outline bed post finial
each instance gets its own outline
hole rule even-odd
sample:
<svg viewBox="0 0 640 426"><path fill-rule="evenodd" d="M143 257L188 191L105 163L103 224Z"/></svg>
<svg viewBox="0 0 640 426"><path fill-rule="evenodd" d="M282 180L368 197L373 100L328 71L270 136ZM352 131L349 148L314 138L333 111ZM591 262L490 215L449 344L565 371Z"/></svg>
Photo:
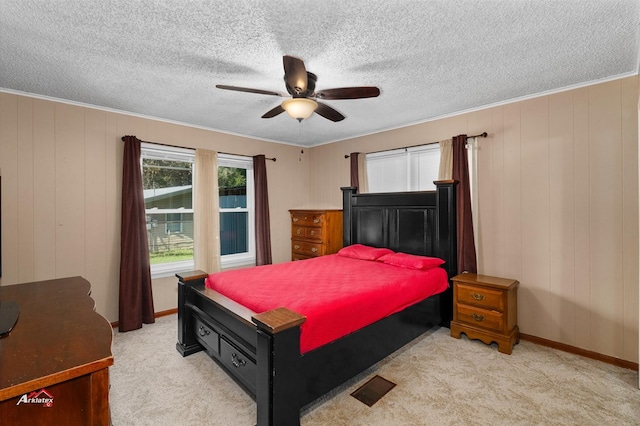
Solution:
<svg viewBox="0 0 640 426"><path fill-rule="evenodd" d="M456 203L456 187L459 181L453 180L446 180L444 181L436 181L437 195L436 201L437 205L437 222L436 227L438 247L437 248L437 256L446 260L445 267L450 278L457 275L457 248ZM442 294L441 312L442 324L440 324L448 327L453 315L453 297L451 288Z"/></svg>
<svg viewBox="0 0 640 426"><path fill-rule="evenodd" d="M352 204L353 200L352 198L357 192L357 187L341 187L343 194L343 247L351 245L353 240L352 233L351 225L352 221Z"/></svg>

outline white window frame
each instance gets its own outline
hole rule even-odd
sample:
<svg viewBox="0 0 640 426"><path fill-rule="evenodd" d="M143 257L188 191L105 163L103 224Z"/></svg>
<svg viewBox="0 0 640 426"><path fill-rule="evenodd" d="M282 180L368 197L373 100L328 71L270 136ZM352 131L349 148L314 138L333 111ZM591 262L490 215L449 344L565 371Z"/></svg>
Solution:
<svg viewBox="0 0 640 426"><path fill-rule="evenodd" d="M226 269L250 265L255 265L255 217L254 194L253 159L250 157L219 153L217 165L225 167L242 168L247 169L247 208L226 209L220 208L220 212L239 212L244 211L248 212L247 234L248 238L248 251L244 253L233 254L221 256L221 268ZM195 149L165 146L149 143L141 143L141 169L142 167L142 158L148 158L195 163ZM182 261L151 265L151 271L152 279L170 276L176 273L194 270L194 259ZM153 208L145 211L152 213L193 213L193 209L161 209ZM194 165L194 176L195 174L195 164Z"/></svg>
<svg viewBox="0 0 640 426"><path fill-rule="evenodd" d="M421 187L415 180L416 175L412 169L412 156L417 153L421 153L432 150L438 152L438 159L433 180L434 181L438 180L438 173L440 148L438 143L431 143L431 144L385 151L374 153L366 154L367 175L368 179L369 192L382 192L377 190L375 178L372 180L373 171L369 169L370 164L370 160L383 162L382 170L393 175L395 166L399 157L405 160L403 168L406 170L406 180L405 185L398 185L390 191L383 192L397 192L413 191L436 190L434 183L428 187ZM479 223L478 204L479 200L478 187L478 154L479 146L477 137L467 138L466 147L468 155L468 163L474 234L474 242L477 252L477 243L479 236ZM388 159L388 164L383 163ZM396 176L401 175L398 172Z"/></svg>
<svg viewBox="0 0 640 426"><path fill-rule="evenodd" d="M149 158L161 160L181 161L193 164L196 152L192 149L172 147L143 142L141 145L141 170L143 158ZM170 276L176 273L193 270L194 268L194 261L193 258L189 260L149 265L152 279ZM146 213L193 213L193 209L164 209L160 210L156 208L145 210Z"/></svg>
<svg viewBox="0 0 640 426"><path fill-rule="evenodd" d="M246 170L246 198L247 208L219 208L220 213L229 212L247 212L248 219L247 227L248 251L244 253L240 253L221 256L221 268L226 269L250 265L255 265L256 254L255 243L255 206L253 164L253 159L250 157L219 153L218 156L218 167L242 168Z"/></svg>
<svg viewBox="0 0 640 426"><path fill-rule="evenodd" d="M411 147L366 154L366 161L368 181L368 189L370 193L379 192L398 192L435 190L436 188L432 181L437 181L440 151L438 143L434 143ZM385 185L391 185L391 189L379 190L374 177L375 175L372 164L375 162L384 164L387 159L391 163L401 162L403 165L404 174L397 173L398 178L396 182L390 182L386 180ZM434 161L434 168L431 172L433 178L420 183L419 172L412 164L414 159L418 156L425 153L438 155L437 161ZM386 165L382 167L389 170Z"/></svg>

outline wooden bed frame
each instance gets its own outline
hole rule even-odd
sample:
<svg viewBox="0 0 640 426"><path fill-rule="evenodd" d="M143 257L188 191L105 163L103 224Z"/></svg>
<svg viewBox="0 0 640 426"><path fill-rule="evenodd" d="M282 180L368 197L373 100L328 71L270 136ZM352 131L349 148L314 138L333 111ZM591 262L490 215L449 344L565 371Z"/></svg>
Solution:
<svg viewBox="0 0 640 426"><path fill-rule="evenodd" d="M257 314L203 285L207 274L200 270L178 275L178 335L177 350L184 356L204 350L257 400L257 425L299 425L300 409L324 394L378 362L436 325L449 326L452 313L452 289L431 297L322 347L300 355L300 326L306 318L284 307ZM409 253L443 258L449 278L455 275L457 266L456 253L455 181L436 182L437 191L378 194L356 194L356 187L343 188L344 246L359 243Z"/></svg>

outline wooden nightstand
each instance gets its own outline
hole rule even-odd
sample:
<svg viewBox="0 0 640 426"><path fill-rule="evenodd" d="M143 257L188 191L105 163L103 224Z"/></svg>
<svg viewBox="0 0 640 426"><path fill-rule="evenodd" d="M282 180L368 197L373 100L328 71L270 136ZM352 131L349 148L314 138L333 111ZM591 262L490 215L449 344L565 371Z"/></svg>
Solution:
<svg viewBox="0 0 640 426"><path fill-rule="evenodd" d="M520 283L516 280L469 273L463 273L452 278L453 284L453 320L450 325L451 337L460 338L461 333L465 333L469 339L478 339L487 344L494 342L498 343L498 351L507 354L511 354L513 345L519 343L519 329L517 323L517 289Z"/></svg>

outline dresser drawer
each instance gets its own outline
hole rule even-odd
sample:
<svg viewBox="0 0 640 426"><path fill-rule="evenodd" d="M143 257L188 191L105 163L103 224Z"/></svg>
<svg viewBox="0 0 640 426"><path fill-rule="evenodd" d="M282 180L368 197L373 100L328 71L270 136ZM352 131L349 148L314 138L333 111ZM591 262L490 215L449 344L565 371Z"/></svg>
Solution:
<svg viewBox="0 0 640 426"><path fill-rule="evenodd" d="M310 239L315 240L322 241L324 237L323 228L313 227L307 227L294 225L292 231L292 237L297 238Z"/></svg>
<svg viewBox="0 0 640 426"><path fill-rule="evenodd" d="M256 390L256 364L255 360L247 355L233 344L222 338L220 341L220 360L233 374L255 394Z"/></svg>
<svg viewBox="0 0 640 426"><path fill-rule="evenodd" d="M494 311L458 303L456 305L458 317L458 321L486 329L491 329L497 331L502 331L504 326L503 315L501 312Z"/></svg>
<svg viewBox="0 0 640 426"><path fill-rule="evenodd" d="M302 212L299 213L292 213L291 216L292 223L295 225L306 226L321 226L324 221L324 213Z"/></svg>
<svg viewBox="0 0 640 426"><path fill-rule="evenodd" d="M457 302L481 307L489 309L494 309L503 312L505 307L503 293L502 291L485 288L477 286L466 285L461 283L456 283L457 289Z"/></svg>
<svg viewBox="0 0 640 426"><path fill-rule="evenodd" d="M296 253L292 253L291 260L294 261L310 259L316 257L318 256L309 256L301 254Z"/></svg>
<svg viewBox="0 0 640 426"><path fill-rule="evenodd" d="M323 255L323 243L316 243L294 240L292 240L292 252L296 254L313 257Z"/></svg>

